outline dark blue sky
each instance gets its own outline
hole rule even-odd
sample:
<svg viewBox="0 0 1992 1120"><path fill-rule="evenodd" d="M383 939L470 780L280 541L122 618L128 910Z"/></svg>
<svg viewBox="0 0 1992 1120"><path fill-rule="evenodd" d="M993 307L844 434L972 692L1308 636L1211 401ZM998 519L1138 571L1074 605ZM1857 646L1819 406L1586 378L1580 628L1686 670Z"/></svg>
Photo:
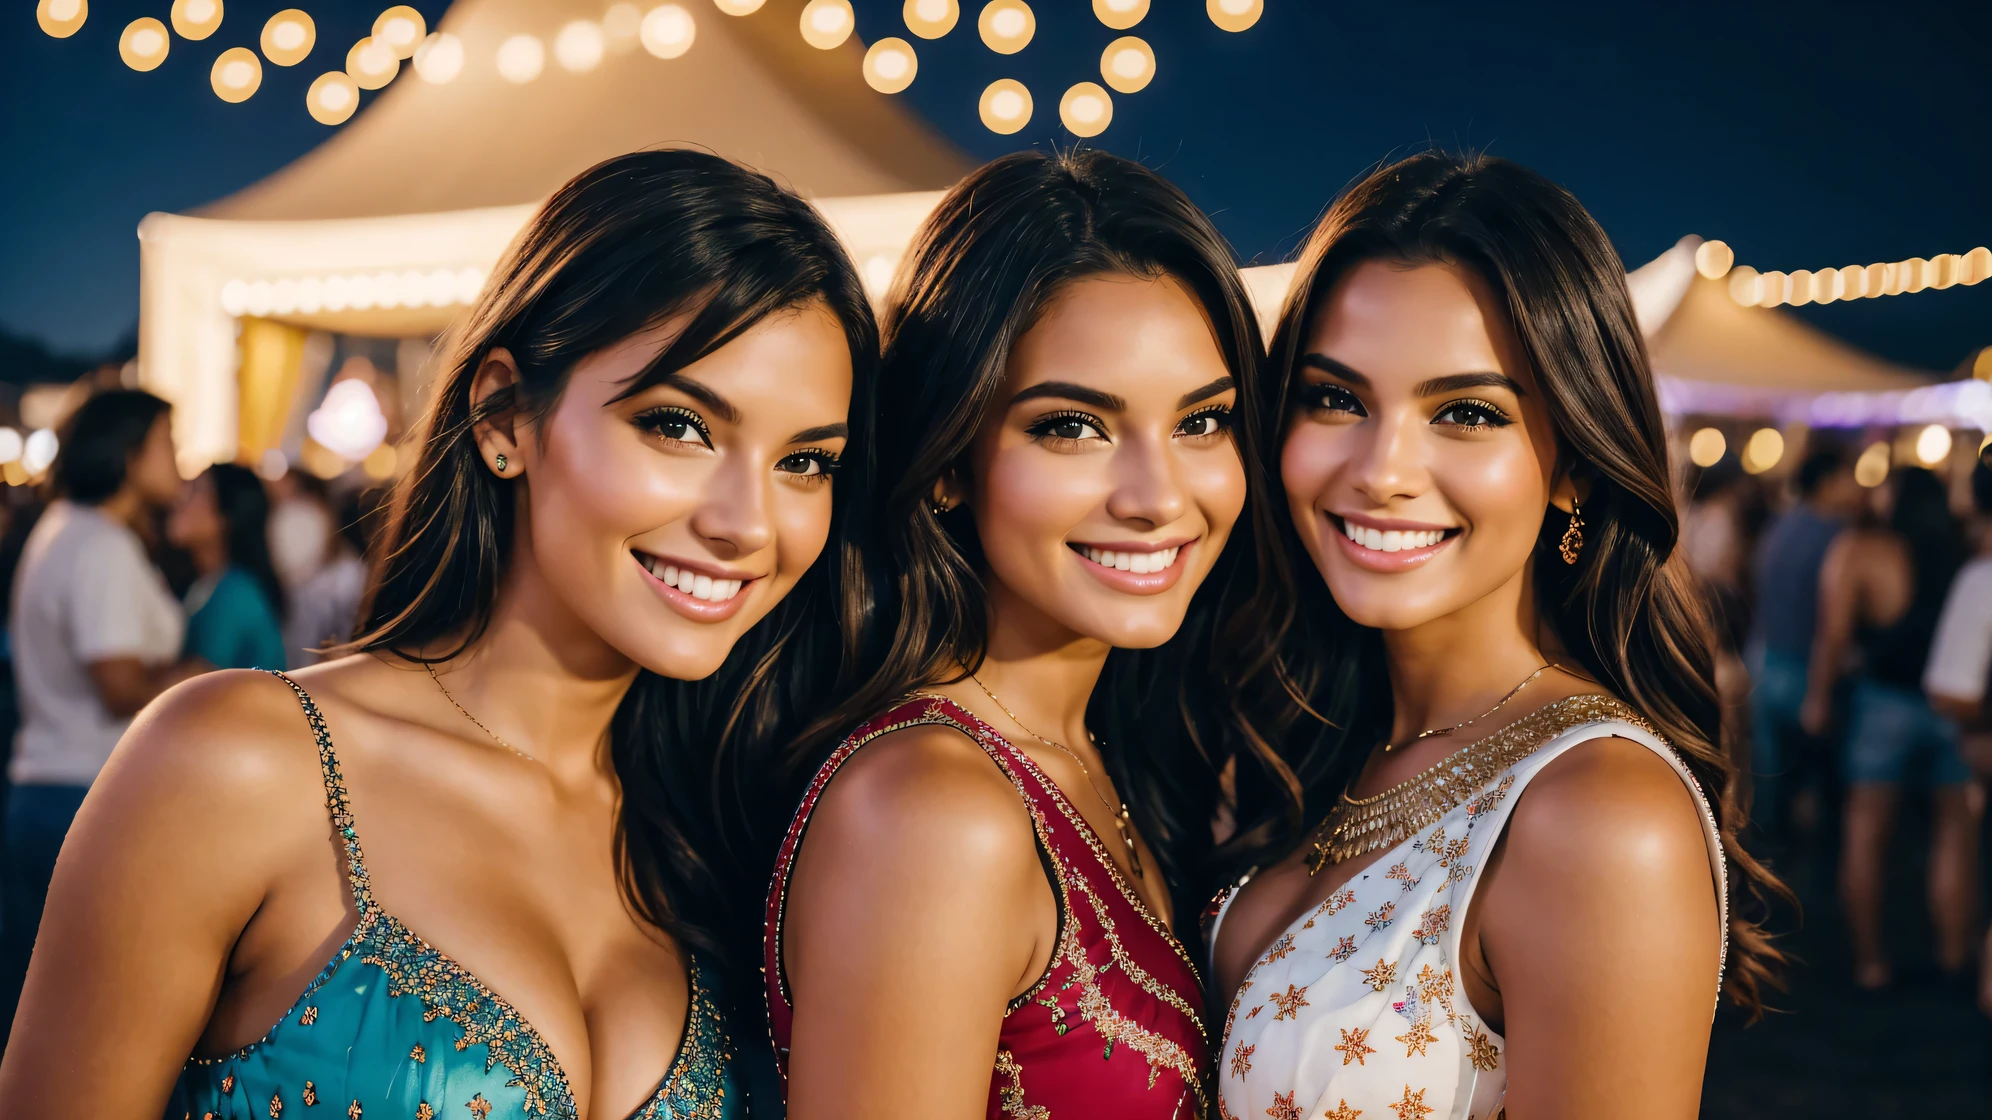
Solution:
<svg viewBox="0 0 1992 1120"><path fill-rule="evenodd" d="M1626 4L1497 2L1382 4L1326 0L1268 0L1260 25L1237 36L1212 27L1199 0L1158 0L1138 29L1158 53L1158 77L1144 93L1115 96L1115 123L1096 143L1162 169L1208 208L1248 262L1281 259L1335 191L1376 161L1432 143L1481 148L1527 163L1568 185L1597 215L1630 265L1642 264L1688 232L1729 240L1743 263L1789 271L1964 251L1992 240L1992 4L1984 1L1784 4L1674 0ZM244 105L225 105L210 92L206 71L220 48L250 42L267 16L300 0L230 0L222 32L201 44L179 41L161 69L139 75L117 60L117 33L136 15L166 16L168 0L96 0L82 33L53 41L35 27L32 0L9 0L0 31L0 328L82 355L110 346L136 322L138 220L149 210L186 210L259 179L329 135L303 112L302 91L316 73L335 67L387 0L305 0L319 28L319 48L298 68L266 67L262 90ZM976 157L1059 139L1056 98L1070 82L1097 78L1098 53L1116 35L1093 20L1087 0L1037 0L1038 37L1021 55L993 56L974 35L975 0L966 0L961 24L941 42L917 41L921 75L904 97ZM1901 362L1942 370L1992 339L1992 282L1980 286L1799 309L1813 323ZM976 120L975 96L988 81L1007 75L1031 85L1038 108L1033 124L1015 138L991 135ZM854 0L864 39L901 34L900 0ZM725 19L702 0L684 0L701 20ZM447 4L416 3L433 24Z"/></svg>

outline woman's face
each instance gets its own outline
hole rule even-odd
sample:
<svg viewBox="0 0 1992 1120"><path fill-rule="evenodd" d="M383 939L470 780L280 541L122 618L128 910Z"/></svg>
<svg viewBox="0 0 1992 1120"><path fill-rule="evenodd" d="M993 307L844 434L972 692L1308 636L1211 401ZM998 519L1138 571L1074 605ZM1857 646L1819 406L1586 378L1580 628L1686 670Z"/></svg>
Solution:
<svg viewBox="0 0 1992 1120"><path fill-rule="evenodd" d="M738 638L793 588L825 546L832 514L831 471L844 446L854 371L844 329L827 308L812 305L768 317L722 348L630 398L615 399L682 326L681 320L592 354L575 367L557 407L539 422L514 425L515 443L490 430L479 431L488 464L502 450L520 483L524 541L549 593L595 634L635 663L664 676L695 681L717 670Z"/></svg>
<svg viewBox="0 0 1992 1120"><path fill-rule="evenodd" d="M1476 273L1451 265L1369 261L1354 267L1336 283L1308 331L1281 457L1281 470L1297 532L1341 609L1361 625L1400 631L1452 614L1524 578L1557 478L1556 439L1532 371L1493 291Z"/></svg>
<svg viewBox="0 0 1992 1120"><path fill-rule="evenodd" d="M204 473L191 482L178 487L178 493L168 513L165 530L169 542L180 549L195 549L220 541L226 532L219 508L215 485L212 477Z"/></svg>
<svg viewBox="0 0 1992 1120"><path fill-rule="evenodd" d="M127 484L135 487L142 499L154 508L171 506L181 498L185 486L176 464L176 449L171 429L171 413L163 413L154 420L145 440L127 462ZM212 504L212 488L210 484L210 504Z"/></svg>
<svg viewBox="0 0 1992 1120"><path fill-rule="evenodd" d="M1173 278L1147 279L1102 275L1072 282L1014 348L995 406L971 448L968 479L957 481L975 522L991 579L992 606L1000 613L1022 603L1055 626L1052 640L1070 632L1120 648L1147 648L1170 639L1224 544L1245 500L1245 475L1229 430L1235 384L1198 301Z"/></svg>

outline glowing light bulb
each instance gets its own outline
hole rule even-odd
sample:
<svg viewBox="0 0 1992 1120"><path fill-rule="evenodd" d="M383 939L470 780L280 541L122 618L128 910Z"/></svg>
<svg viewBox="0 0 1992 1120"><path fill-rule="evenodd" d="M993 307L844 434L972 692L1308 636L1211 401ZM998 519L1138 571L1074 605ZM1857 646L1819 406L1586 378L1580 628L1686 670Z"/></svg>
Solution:
<svg viewBox="0 0 1992 1120"><path fill-rule="evenodd" d="M751 14L759 10L764 4L766 0L714 0L716 6L722 13L734 16L743 16Z"/></svg>
<svg viewBox="0 0 1992 1120"><path fill-rule="evenodd" d="M49 429L43 428L31 432L24 441L20 461L21 465L30 476L39 475L52 464L59 450L59 442L56 433Z"/></svg>
<svg viewBox="0 0 1992 1120"><path fill-rule="evenodd" d="M696 25L691 13L678 4L665 4L652 9L645 16L640 27L640 39L645 49L658 58L673 59L681 56L689 50L696 38Z"/></svg>
<svg viewBox="0 0 1992 1120"><path fill-rule="evenodd" d="M896 37L888 37L879 40L868 49L863 66L863 74L867 84L880 93L895 94L908 88L917 74L917 57L909 42Z"/></svg>
<svg viewBox="0 0 1992 1120"><path fill-rule="evenodd" d="M380 89L393 80L400 68L400 60L388 45L370 37L358 40L346 55L346 71L360 88L369 90Z"/></svg>
<svg viewBox="0 0 1992 1120"><path fill-rule="evenodd" d="M1112 118L1112 101L1106 90L1094 82L1080 82L1069 88L1060 100L1060 118L1065 127L1077 136L1090 137L1098 135L1110 125Z"/></svg>
<svg viewBox="0 0 1992 1120"><path fill-rule="evenodd" d="M991 0L982 10L978 19L978 30L983 43L994 52L1007 55L1019 52L1029 44L1035 33L1035 17L1030 7L1022 0Z"/></svg>
<svg viewBox="0 0 1992 1120"><path fill-rule="evenodd" d="M1116 30L1126 30L1138 24L1148 13L1151 0L1093 0L1092 7L1095 16L1103 25Z"/></svg>
<svg viewBox="0 0 1992 1120"><path fill-rule="evenodd" d="M1004 135L1014 134L1027 125L1032 113L1032 100L1028 89L1021 83L1013 79L999 79L986 87L979 99L979 114L983 124L993 132Z"/></svg>
<svg viewBox="0 0 1992 1120"><path fill-rule="evenodd" d="M1124 36L1110 43L1101 56L1101 73L1106 84L1117 92L1131 94L1145 89L1155 76L1156 64L1153 52L1147 41L1135 36Z"/></svg>
<svg viewBox="0 0 1992 1120"><path fill-rule="evenodd" d="M23 438L20 432L10 427L0 427L0 464L13 463L21 458L23 451Z"/></svg>
<svg viewBox="0 0 1992 1120"><path fill-rule="evenodd" d="M555 37L554 56L564 69L574 72L587 72L599 65L604 55L606 47L605 36L598 25L586 20L575 20L564 25Z"/></svg>
<svg viewBox="0 0 1992 1120"><path fill-rule="evenodd" d="M1732 299L1739 304L1747 306L1756 305L1762 299L1763 279L1753 267L1741 266L1734 269L1728 274L1729 290Z"/></svg>
<svg viewBox="0 0 1992 1120"><path fill-rule="evenodd" d="M1962 256L1959 271L1959 283L1970 286L1992 277L1992 248L1982 246L1973 249Z"/></svg>
<svg viewBox="0 0 1992 1120"><path fill-rule="evenodd" d="M828 50L838 47L850 36L855 26L855 17L849 0L810 0L801 13L799 21L801 33L805 41L817 49Z"/></svg>
<svg viewBox="0 0 1992 1120"><path fill-rule="evenodd" d="M129 23L121 34L119 45L120 57L131 69L142 72L153 70L163 63L169 52L170 39L164 24L154 17L142 17Z"/></svg>
<svg viewBox="0 0 1992 1120"><path fill-rule="evenodd" d="M1857 459L1855 467L1855 478L1858 484L1866 488L1875 488L1885 482L1889 472L1891 457L1887 442L1876 442L1865 449Z"/></svg>
<svg viewBox="0 0 1992 1120"><path fill-rule="evenodd" d="M213 34L222 22L224 11L221 0L175 0L171 8L170 17L174 31L182 37L191 41L203 40Z"/></svg>
<svg viewBox="0 0 1992 1120"><path fill-rule="evenodd" d="M1695 251L1695 261L1698 272L1703 276L1712 279L1719 279L1729 272L1734 262L1734 251L1724 242L1719 240L1710 240L1702 243Z"/></svg>
<svg viewBox="0 0 1992 1120"><path fill-rule="evenodd" d="M86 22L88 14L87 0L39 0L37 7L37 22L44 32L53 38L65 38L75 34Z"/></svg>
<svg viewBox="0 0 1992 1120"><path fill-rule="evenodd" d="M1934 466L1942 463L1951 451L1953 440L1950 432L1942 424L1930 424L1923 428L1917 436L1914 447L1917 459L1926 466Z"/></svg>
<svg viewBox="0 0 1992 1120"><path fill-rule="evenodd" d="M248 100L259 88L262 76L261 64L256 54L245 47L234 47L223 52L216 60L211 69L211 84L217 96L226 102L238 103Z"/></svg>
<svg viewBox="0 0 1992 1120"><path fill-rule="evenodd" d="M1694 432L1689 442L1689 459L1697 466L1703 468L1712 467L1721 460L1726 451L1726 439L1721 431L1712 427L1705 427Z"/></svg>
<svg viewBox="0 0 1992 1120"><path fill-rule="evenodd" d="M320 123L330 126L342 124L353 115L359 104L359 87L349 74L341 71L331 71L321 75L313 82L306 95L307 107L312 117Z"/></svg>
<svg viewBox="0 0 1992 1120"><path fill-rule="evenodd" d="M264 57L276 65L288 67L303 61L315 45L315 24L307 13L298 9L286 9L275 14L266 21L261 35L260 44Z"/></svg>
<svg viewBox="0 0 1992 1120"><path fill-rule="evenodd" d="M412 62L417 72L423 80L432 84L444 84L454 79L462 70L465 59L462 43L455 35L445 32L436 32L428 36L414 54Z"/></svg>
<svg viewBox="0 0 1992 1120"><path fill-rule="evenodd" d="M926 39L940 38L952 30L958 21L960 12L957 0L905 0L902 10L903 19L907 27L913 34Z"/></svg>
<svg viewBox="0 0 1992 1120"><path fill-rule="evenodd" d="M1776 466L1781 459L1784 451L1784 439L1776 429L1766 427L1755 430L1746 443L1741 457L1744 470L1752 474L1761 474Z"/></svg>
<svg viewBox="0 0 1992 1120"><path fill-rule="evenodd" d="M1242 32L1255 25L1263 13L1263 0L1206 0L1207 15L1216 26L1228 32Z"/></svg>
<svg viewBox="0 0 1992 1120"><path fill-rule="evenodd" d="M382 12L374 21L370 37L387 45L401 61L411 58L428 33L425 18L414 8L407 5L395 5Z"/></svg>
<svg viewBox="0 0 1992 1120"><path fill-rule="evenodd" d="M530 34L516 34L501 42L495 58L496 65L501 77L515 84L530 83L541 74L544 64L544 48L540 40Z"/></svg>

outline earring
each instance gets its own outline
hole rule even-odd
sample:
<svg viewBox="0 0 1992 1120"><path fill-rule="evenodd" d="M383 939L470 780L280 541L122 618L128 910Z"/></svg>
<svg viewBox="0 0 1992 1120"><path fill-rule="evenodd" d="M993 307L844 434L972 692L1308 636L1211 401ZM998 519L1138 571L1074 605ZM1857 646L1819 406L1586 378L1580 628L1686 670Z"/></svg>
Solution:
<svg viewBox="0 0 1992 1120"><path fill-rule="evenodd" d="M937 502L931 505L931 512L937 517L944 515L948 512L950 507L943 502Z"/></svg>
<svg viewBox="0 0 1992 1120"><path fill-rule="evenodd" d="M1573 497L1573 506L1569 524L1559 543L1559 550L1563 560L1568 565L1576 564L1582 549L1584 540L1581 529L1584 524L1578 502Z"/></svg>
<svg viewBox="0 0 1992 1120"><path fill-rule="evenodd" d="M495 459L495 470L501 474L507 469L507 458L505 454L499 452Z"/></svg>

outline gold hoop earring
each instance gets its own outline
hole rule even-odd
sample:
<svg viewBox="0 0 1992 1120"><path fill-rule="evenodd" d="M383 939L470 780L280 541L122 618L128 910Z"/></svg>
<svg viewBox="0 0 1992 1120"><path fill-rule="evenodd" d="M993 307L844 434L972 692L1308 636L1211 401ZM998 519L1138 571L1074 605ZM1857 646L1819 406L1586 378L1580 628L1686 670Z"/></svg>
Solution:
<svg viewBox="0 0 1992 1120"><path fill-rule="evenodd" d="M501 474L507 469L507 458L505 454L500 453L495 456L495 470Z"/></svg>
<svg viewBox="0 0 1992 1120"><path fill-rule="evenodd" d="M1577 564L1584 542L1581 530L1584 523L1579 505L1574 498L1569 524L1559 543L1559 551L1566 565Z"/></svg>

